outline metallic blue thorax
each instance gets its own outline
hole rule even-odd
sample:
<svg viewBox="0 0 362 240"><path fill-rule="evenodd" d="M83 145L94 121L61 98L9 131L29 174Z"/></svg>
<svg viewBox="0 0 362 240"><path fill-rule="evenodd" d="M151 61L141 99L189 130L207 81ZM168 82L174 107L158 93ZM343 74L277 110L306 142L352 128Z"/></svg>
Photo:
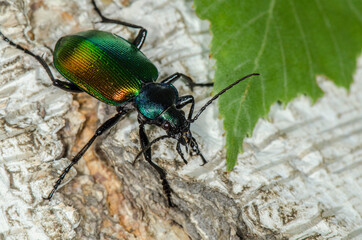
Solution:
<svg viewBox="0 0 362 240"><path fill-rule="evenodd" d="M135 100L138 110L141 114L149 119L155 119L158 117L166 110L170 107L176 104L178 97L178 93L174 86L169 84L159 83L150 83L144 85L144 86L136 97Z"/></svg>

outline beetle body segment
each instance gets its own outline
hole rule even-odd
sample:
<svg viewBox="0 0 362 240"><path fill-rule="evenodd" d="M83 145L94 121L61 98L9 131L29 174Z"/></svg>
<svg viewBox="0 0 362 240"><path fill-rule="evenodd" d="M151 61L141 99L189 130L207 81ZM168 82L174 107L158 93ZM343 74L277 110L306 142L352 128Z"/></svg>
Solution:
<svg viewBox="0 0 362 240"><path fill-rule="evenodd" d="M65 36L58 40L54 52L53 62L56 68L64 77L75 84L84 91L101 101L113 105L119 105L127 101L138 94L142 84L156 81L158 74L157 68L153 64L143 53L132 44L126 40L112 33L95 30L90 30L71 35Z"/></svg>
<svg viewBox="0 0 362 240"><path fill-rule="evenodd" d="M176 101L178 97L178 93L176 89L171 84L157 83L149 83L144 86L141 90L137 97L135 98L135 102L139 113L140 113L148 119L153 120L160 116L165 110L171 106L176 104Z"/></svg>

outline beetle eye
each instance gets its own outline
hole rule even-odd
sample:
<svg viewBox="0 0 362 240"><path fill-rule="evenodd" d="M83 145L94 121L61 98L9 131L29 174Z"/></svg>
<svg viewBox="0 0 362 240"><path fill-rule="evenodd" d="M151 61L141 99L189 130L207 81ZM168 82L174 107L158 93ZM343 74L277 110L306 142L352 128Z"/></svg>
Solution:
<svg viewBox="0 0 362 240"><path fill-rule="evenodd" d="M161 126L163 129L167 131L168 129L169 131L170 125L168 122L164 122Z"/></svg>

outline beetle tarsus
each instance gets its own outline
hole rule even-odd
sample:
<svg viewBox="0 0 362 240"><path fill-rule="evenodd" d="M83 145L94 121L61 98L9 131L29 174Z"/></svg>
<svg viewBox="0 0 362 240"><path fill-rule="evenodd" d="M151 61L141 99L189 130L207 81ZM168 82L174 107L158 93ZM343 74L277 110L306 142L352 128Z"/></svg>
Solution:
<svg viewBox="0 0 362 240"><path fill-rule="evenodd" d="M57 190L53 188L53 189L49 195L47 196L49 197L43 197L43 200L47 200L50 201L51 200L53 196L56 191Z"/></svg>
<svg viewBox="0 0 362 240"><path fill-rule="evenodd" d="M204 163L199 166L203 166L208 163L204 157L201 153L197 154L200 156L203 162Z"/></svg>
<svg viewBox="0 0 362 240"><path fill-rule="evenodd" d="M182 142L178 141L176 147L176 149L178 153L181 157L185 164L188 164L187 160L184 158L184 155L181 149L181 143Z"/></svg>

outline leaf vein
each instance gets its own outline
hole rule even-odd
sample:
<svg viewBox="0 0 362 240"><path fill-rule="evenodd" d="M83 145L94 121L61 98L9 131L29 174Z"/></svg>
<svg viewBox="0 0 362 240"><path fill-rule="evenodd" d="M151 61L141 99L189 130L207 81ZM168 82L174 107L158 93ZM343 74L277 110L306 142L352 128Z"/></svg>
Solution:
<svg viewBox="0 0 362 240"><path fill-rule="evenodd" d="M265 32L262 43L254 62L254 67L253 72L254 72L258 69L259 65L259 60L263 53L267 42L267 38L272 17L275 3L276 0L273 0L269 5L267 22L266 23ZM237 121L240 117L241 111L244 107L244 103L247 95L251 85L251 82L249 81L244 91L244 93L238 107L238 109L235 115L235 122L239 122ZM263 105L264 113L267 113L266 105L265 100L265 87L264 78L262 77L260 81L261 83L262 94L261 95ZM247 113L247 118L250 119L250 116L248 116L248 111L244 111ZM249 121L249 125L251 124Z"/></svg>
<svg viewBox="0 0 362 240"><path fill-rule="evenodd" d="M349 7L355 15L357 19L358 19L361 24L362 24L362 14L359 13L359 11L353 4L350 0L347 0L348 5Z"/></svg>
<svg viewBox="0 0 362 240"><path fill-rule="evenodd" d="M285 101L287 101L288 91L287 71L286 64L286 59L284 50L284 46L282 40L279 29L277 23L275 28L276 30L276 34L280 44L280 48L282 61L283 69L283 81L284 95Z"/></svg>
<svg viewBox="0 0 362 240"><path fill-rule="evenodd" d="M345 82L348 81L343 67L343 63L341 53L341 51L338 45L338 43L335 37L332 32L331 24L329 20L327 15L325 14L319 1L320 0L315 0L316 3L323 17L324 23L326 25L326 29L327 28L331 38L336 52L338 56L339 61L339 65L341 72L343 75L343 79Z"/></svg>
<svg viewBox="0 0 362 240"><path fill-rule="evenodd" d="M255 17L251 19L239 29L232 34L231 34L219 45L217 49L216 48L214 52L215 56L222 48L223 50L223 46L228 43L230 39L234 39L235 37L236 36L240 34L240 32L254 23L259 19L261 18L269 12L267 11L261 13Z"/></svg>
<svg viewBox="0 0 362 240"><path fill-rule="evenodd" d="M290 0L289 1L292 7L292 9L294 13L295 19L299 29L302 39L304 46L306 51L309 68L309 71L311 76L311 80L315 79L315 75L313 67L313 63L310 50L309 49L307 41L306 36L302 27L302 25L293 2L294 1ZM312 83L312 85L311 83L313 95L317 94L316 93L316 84Z"/></svg>
<svg viewBox="0 0 362 240"><path fill-rule="evenodd" d="M256 58L255 57L253 72L255 72L259 67L259 61L261 57L264 52L268 37L268 35L270 27L273 17L273 11L275 4L276 0L272 0L269 6L268 12L268 16L265 29L265 32L262 43ZM266 105L265 100L265 85L264 78L262 78L260 82L261 84L262 93L261 95L264 112L265 113L267 113ZM249 85L251 84L250 82Z"/></svg>
<svg viewBox="0 0 362 240"><path fill-rule="evenodd" d="M200 13L201 16L204 16L207 12L208 14L209 10L218 5L222 4L224 1L225 0L222 0L218 1L212 1L209 6L206 7L202 9L202 11Z"/></svg>

